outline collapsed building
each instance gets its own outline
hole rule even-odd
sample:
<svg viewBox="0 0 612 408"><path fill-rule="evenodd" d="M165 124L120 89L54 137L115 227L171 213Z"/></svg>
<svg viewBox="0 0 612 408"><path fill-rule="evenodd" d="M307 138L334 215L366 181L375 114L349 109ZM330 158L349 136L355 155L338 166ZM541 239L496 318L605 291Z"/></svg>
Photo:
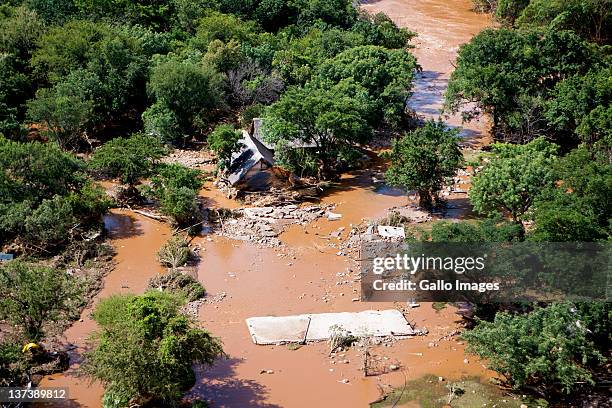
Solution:
<svg viewBox="0 0 612 408"><path fill-rule="evenodd" d="M287 172L275 166L274 152L275 146L267 142L263 136L262 129L262 119L254 118L249 130L242 130L242 137L239 141L240 149L232 155L228 171L223 177L223 181L235 189L251 191L261 191L269 189L273 185L283 186L287 184L287 180L290 176ZM310 145L295 141L288 144L291 148L314 148L314 144Z"/></svg>

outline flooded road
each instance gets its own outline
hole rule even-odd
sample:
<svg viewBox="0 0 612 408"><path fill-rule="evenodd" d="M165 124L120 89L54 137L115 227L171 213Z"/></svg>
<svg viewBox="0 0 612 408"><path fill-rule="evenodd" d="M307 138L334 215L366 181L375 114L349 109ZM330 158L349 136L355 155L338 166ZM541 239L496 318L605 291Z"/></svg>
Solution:
<svg viewBox="0 0 612 408"><path fill-rule="evenodd" d="M280 237L284 245L279 248L261 248L251 243L231 240L215 236L205 236L193 240L201 249L197 275L212 299L199 308L199 322L221 340L229 357L198 373L197 383L188 394L212 401L212 407L366 407L381 395L381 390L401 385L408 379L430 374L447 378L459 378L466 375L484 378L492 376L481 363L465 355L464 346L453 337L446 337L456 329L458 317L450 306L438 312L428 303L407 311L407 319L418 328L426 327L430 334L372 348L370 352L386 365L393 364L401 366L400 370L385 375L364 377L362 351L355 348L334 358L330 358L328 345L324 343L306 345L296 350L283 346L258 346L253 344L245 323L246 318L256 316L403 308L400 304L358 302L360 285L355 279L355 263L347 256L339 255L339 245L354 225L383 216L388 208L407 204L407 197L392 189L375 187L373 179L380 169L374 168L344 176L339 187L322 198L323 204L336 204L334 211L343 215L339 221L319 220L306 226L296 225L290 227ZM489 17L471 12L471 0L383 0L369 2L362 7L371 12L385 12L399 25L419 33L414 52L423 68L416 85L410 105L423 117L438 117L444 91L459 46L489 24ZM114 293L142 293L151 277L162 271L154 255L171 233L166 225L124 211L116 211L106 217L105 222L117 254L116 267L105 279L105 285L98 299ZM102 388L75 377L79 353L85 345L85 339L95 328L87 309L82 316L65 334L66 342L77 347L72 353L72 369L66 373L46 378L41 386L69 386L72 403L63 406L101 407ZM465 143L478 145L486 139L487 123L477 122L464 129ZM200 194L209 206L235 207L238 203L224 198L208 185ZM454 126L461 125L458 117L447 120ZM338 238L329 234L344 227Z"/></svg>

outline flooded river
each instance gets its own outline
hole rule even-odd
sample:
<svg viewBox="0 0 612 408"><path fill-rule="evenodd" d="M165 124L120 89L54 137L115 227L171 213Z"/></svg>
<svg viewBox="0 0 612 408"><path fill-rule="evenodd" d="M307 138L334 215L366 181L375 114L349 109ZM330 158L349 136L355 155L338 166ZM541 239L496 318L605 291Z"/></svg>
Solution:
<svg viewBox="0 0 612 408"><path fill-rule="evenodd" d="M457 316L450 307L437 312L428 303L408 311L407 319L418 327L427 327L429 335L400 341L389 347L379 346L373 349L373 354L402 366L402 370L376 377L363 377L361 353L353 348L337 361L330 360L327 343L311 344L294 350L284 346L258 346L253 344L245 323L247 317L392 308L391 304L357 302L359 283L337 284L350 274L353 263L327 244L343 241L353 225L385 215L388 208L406 204L407 197L390 189L376 190L371 179L378 169L374 168L343 176L341 186L323 198L323 203L336 204L335 212L344 215L339 221L320 220L306 226L293 226L280 236L285 246L278 248L259 248L254 244L214 236L198 238L193 242L201 247L197 276L213 299L224 293L223 300L202 304L198 317L203 326L221 339L229 358L198 373L197 383L190 393L213 401L213 407L365 407L381 395L381 387L401 385L408 379L430 374L447 378L457 378L467 375L485 378L492 374L472 357L466 358L461 342L438 340L457 328ZM471 0L382 0L369 2L362 7L372 12L385 12L399 25L419 33L414 52L423 68L416 85L411 105L420 115L438 118L442 97L459 46L489 24L489 19L470 10ZM156 260L156 252L171 233L166 225L128 212L114 211L104 219L117 254L115 269L106 277L100 299L114 293L143 293L149 279L162 271ZM65 343L74 345L69 372L45 378L41 386L69 386L71 402L64 406L101 407L102 388L78 377L78 356L86 345L85 339L95 328L88 311L65 334ZM486 138L486 124L477 122L462 131L467 144L479 144ZM236 204L223 199L209 188L200 192L210 205L230 206ZM329 233L345 227L340 239L330 238ZM460 126L458 118L447 118L451 125Z"/></svg>

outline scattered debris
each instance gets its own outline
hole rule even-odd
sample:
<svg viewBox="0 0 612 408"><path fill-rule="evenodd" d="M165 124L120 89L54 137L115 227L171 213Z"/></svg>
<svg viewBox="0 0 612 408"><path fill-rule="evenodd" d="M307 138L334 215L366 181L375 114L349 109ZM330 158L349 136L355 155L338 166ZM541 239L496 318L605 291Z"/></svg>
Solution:
<svg viewBox="0 0 612 408"><path fill-rule="evenodd" d="M250 207L238 209L231 212L230 219L224 221L220 221L220 234L229 238L246 241L251 241L265 246L269 246L273 247L281 244L278 237L283 231L286 226L293 224L298 224L305 225L323 216L328 206L323 206L313 205L301 207L297 205L285 205L277 207Z"/></svg>

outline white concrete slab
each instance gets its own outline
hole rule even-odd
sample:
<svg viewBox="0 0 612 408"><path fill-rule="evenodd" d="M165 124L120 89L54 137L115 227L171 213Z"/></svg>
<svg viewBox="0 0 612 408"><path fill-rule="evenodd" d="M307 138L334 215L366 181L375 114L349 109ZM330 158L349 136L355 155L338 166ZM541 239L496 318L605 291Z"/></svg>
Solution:
<svg viewBox="0 0 612 408"><path fill-rule="evenodd" d="M330 328L337 325L348 331L353 335L359 337L370 336L374 337L395 336L400 337L414 335L414 331L399 310L391 309L392 310L376 311L371 310L353 313L349 312L337 313L308 314L282 317L254 317L246 320L249 331L253 340L257 344L278 344L282 343L327 340L330 336Z"/></svg>
<svg viewBox="0 0 612 408"><path fill-rule="evenodd" d="M270 344L293 343L301 343L305 342L310 320L307 315L301 315L297 316L275 317L274 316L256 317L245 319L254 343L263 345Z"/></svg>
<svg viewBox="0 0 612 408"><path fill-rule="evenodd" d="M405 238L405 230L403 227L383 226L379 226L377 227L378 233L379 235L386 238Z"/></svg>

